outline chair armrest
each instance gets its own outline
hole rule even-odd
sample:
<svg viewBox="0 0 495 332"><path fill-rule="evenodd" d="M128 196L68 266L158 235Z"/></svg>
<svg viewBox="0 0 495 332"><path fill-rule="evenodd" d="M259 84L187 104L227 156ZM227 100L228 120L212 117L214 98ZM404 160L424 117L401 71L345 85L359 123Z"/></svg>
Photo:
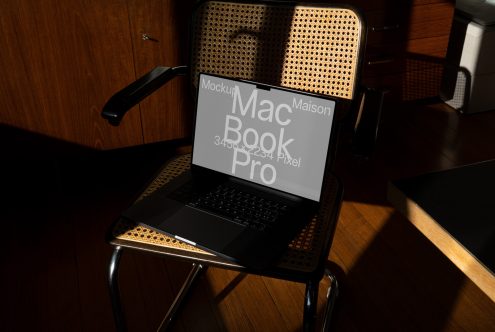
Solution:
<svg viewBox="0 0 495 332"><path fill-rule="evenodd" d="M101 114L103 118L107 119L109 123L116 126L119 125L123 117L128 110L176 76L187 74L188 70L187 66L179 66L177 67L157 67L115 94L110 98L104 106Z"/></svg>

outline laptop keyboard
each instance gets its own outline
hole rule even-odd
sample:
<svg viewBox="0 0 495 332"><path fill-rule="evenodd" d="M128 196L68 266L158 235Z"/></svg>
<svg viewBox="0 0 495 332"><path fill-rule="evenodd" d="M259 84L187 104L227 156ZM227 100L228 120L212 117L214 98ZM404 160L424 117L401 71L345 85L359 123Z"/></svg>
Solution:
<svg viewBox="0 0 495 332"><path fill-rule="evenodd" d="M243 191L241 189L229 184L222 184L209 192L193 199L187 205L214 213L241 225L260 231L264 231L278 219L281 214L287 212L288 206L280 202L264 198L249 192Z"/></svg>

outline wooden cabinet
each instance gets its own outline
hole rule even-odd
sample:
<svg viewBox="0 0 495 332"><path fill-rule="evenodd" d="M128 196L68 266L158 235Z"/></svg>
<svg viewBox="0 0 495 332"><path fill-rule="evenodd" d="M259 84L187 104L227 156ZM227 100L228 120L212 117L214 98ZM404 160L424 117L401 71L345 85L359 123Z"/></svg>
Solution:
<svg viewBox="0 0 495 332"><path fill-rule="evenodd" d="M181 138L190 134L190 110L179 102L186 92L184 81L175 82L159 91L157 95L128 113L119 127L113 127L100 117L101 108L112 94L155 66L184 64L188 61L185 56L177 51L190 14L187 1L181 3L171 0L110 0L106 1L88 0L57 1L53 0L5 0L0 3L0 123L24 129L81 145L99 149L108 149L142 144L162 140ZM142 40L143 32L155 36L156 41Z"/></svg>
<svg viewBox="0 0 495 332"><path fill-rule="evenodd" d="M187 51L189 44L189 20L192 10L192 1L160 0L128 0L131 33L133 37L133 53L135 61L136 74L139 77L158 65L173 66L188 64L189 56ZM144 143L148 143L186 137L191 134L192 123L191 100L189 96L187 77L180 77L173 80L143 101L140 105L143 139Z"/></svg>
<svg viewBox="0 0 495 332"><path fill-rule="evenodd" d="M0 123L24 129L81 145L99 149L109 149L187 137L191 134L191 105L182 101L189 99L186 79L176 79L149 97L133 110L127 114L119 127L113 127L100 117L102 107L111 95L157 65L171 66L188 63L188 22L194 1L156 0L75 0L62 2L53 0L3 0L0 4ZM368 40L363 68L363 83L368 86L390 89L398 99L407 100L437 95L451 25L454 3L447 0L349 0L350 4L362 9L368 25Z"/></svg>
<svg viewBox="0 0 495 332"><path fill-rule="evenodd" d="M351 0L350 2L363 9L368 28L366 52L363 64L362 80L364 85L371 87L376 87L390 90L392 98L396 100L414 100L438 96L453 15L455 5L453 1L446 0L372 1Z"/></svg>

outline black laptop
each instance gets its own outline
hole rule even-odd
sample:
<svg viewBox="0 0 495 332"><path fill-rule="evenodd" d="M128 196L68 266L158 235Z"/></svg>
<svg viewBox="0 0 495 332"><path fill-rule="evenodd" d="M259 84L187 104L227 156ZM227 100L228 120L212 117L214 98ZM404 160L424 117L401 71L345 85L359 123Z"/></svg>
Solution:
<svg viewBox="0 0 495 332"><path fill-rule="evenodd" d="M199 79L191 169L125 211L124 217L162 232L182 241L251 268L263 268L273 263L286 249L291 240L313 217L319 206L328 152L332 133L336 101L325 97L294 90L206 74L200 74Z"/></svg>

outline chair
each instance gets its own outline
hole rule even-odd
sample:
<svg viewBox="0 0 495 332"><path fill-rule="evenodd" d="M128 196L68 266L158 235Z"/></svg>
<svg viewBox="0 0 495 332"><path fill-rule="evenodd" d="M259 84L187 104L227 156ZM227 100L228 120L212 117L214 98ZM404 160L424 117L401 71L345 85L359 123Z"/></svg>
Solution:
<svg viewBox="0 0 495 332"><path fill-rule="evenodd" d="M363 24L358 14L350 8L330 5L309 5L279 2L254 2L201 1L195 10L192 19L191 65L171 68L159 67L114 95L103 108L102 116L115 125L119 123L127 110L171 79L179 75L189 75L193 94L198 82L198 73L204 72L256 81L268 84L284 86L337 97L341 106L337 119L341 119L346 115L357 93L358 75L364 35ZM124 249L155 253L171 259L175 258L190 261L192 268L183 286L160 326L164 329L172 319L185 295L199 273L207 266L214 266L304 283L306 288L303 310L303 327L306 332L315 329L316 301L320 282L326 274L331 280L329 289L323 329L328 328L327 319L330 315L338 290L337 279L326 266L342 198L342 187L335 175L329 174L325 180L322 205L320 211L292 242L284 255L277 264L263 271L253 271L144 227L135 225L124 219L119 219L110 232L109 241L114 248L109 267L109 283L115 320L118 330L125 330L125 323L120 301L118 281L118 269L121 256ZM188 168L190 161L190 155L182 155L166 165L140 197L146 196Z"/></svg>

